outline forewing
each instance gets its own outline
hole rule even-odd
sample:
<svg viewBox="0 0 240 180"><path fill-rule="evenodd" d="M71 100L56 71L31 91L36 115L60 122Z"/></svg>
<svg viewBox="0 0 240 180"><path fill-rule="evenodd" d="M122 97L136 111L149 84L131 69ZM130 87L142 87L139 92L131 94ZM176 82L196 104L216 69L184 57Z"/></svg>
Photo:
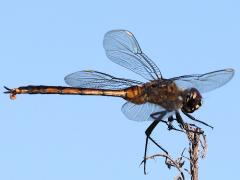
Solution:
<svg viewBox="0 0 240 180"><path fill-rule="evenodd" d="M139 81L129 80L130 79L117 78L107 74L96 71L88 70L90 71L80 71L67 75L64 79L67 84L74 87L86 88L101 89L122 89L136 85L139 85L143 83Z"/></svg>
<svg viewBox="0 0 240 180"><path fill-rule="evenodd" d="M149 103L140 104L140 105L129 102L126 102L122 107L122 111L127 118L131 120L138 121L152 121L154 120L150 115L157 112L166 112L165 116L161 119L165 119L169 117L174 114L174 111L170 112L168 112L163 108L160 106L155 104Z"/></svg>
<svg viewBox="0 0 240 180"><path fill-rule="evenodd" d="M234 75L234 70L232 69L223 69L225 70L220 70L211 72L204 74L200 74L183 76L172 78L177 85L179 87L183 89L192 88L192 87L196 88L199 92L203 93L211 91L224 85L231 80Z"/></svg>
<svg viewBox="0 0 240 180"><path fill-rule="evenodd" d="M126 30L114 30L106 33L104 37L103 45L106 52L107 57L114 62L140 75L144 78L148 80L154 80L158 79L162 77L160 71L154 62L147 57L141 50L139 45L137 41L132 33Z"/></svg>

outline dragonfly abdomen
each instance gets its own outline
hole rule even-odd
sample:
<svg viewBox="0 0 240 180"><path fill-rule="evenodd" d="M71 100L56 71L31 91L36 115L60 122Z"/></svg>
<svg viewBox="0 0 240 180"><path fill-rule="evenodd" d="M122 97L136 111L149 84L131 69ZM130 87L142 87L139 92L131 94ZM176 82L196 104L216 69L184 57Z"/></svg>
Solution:
<svg viewBox="0 0 240 180"><path fill-rule="evenodd" d="M101 89L81 88L73 87L53 86L45 86L41 85L39 86L24 86L13 89L10 89L5 87L8 91L4 92L10 94L10 98L12 99L16 99L16 95L19 94L51 94L70 95L92 95L107 96L124 97L126 96L126 92L123 90L109 90Z"/></svg>
<svg viewBox="0 0 240 180"><path fill-rule="evenodd" d="M124 98L125 99L132 102L136 104L142 104L146 102L147 100L147 95L148 94L144 93L144 87L142 86L135 86L125 89L126 94Z"/></svg>

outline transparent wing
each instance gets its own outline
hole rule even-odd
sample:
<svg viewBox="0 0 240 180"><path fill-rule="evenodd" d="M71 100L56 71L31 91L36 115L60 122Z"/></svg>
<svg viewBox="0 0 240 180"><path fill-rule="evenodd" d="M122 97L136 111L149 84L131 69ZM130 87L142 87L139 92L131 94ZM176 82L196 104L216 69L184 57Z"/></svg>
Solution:
<svg viewBox="0 0 240 180"><path fill-rule="evenodd" d="M160 71L154 62L147 57L141 50L139 45L137 41L132 33L126 30L114 30L106 33L104 37L103 45L106 52L107 57L114 62L140 75L144 78L148 80L153 80L158 79L162 77Z"/></svg>
<svg viewBox="0 0 240 180"><path fill-rule="evenodd" d="M99 89L123 89L131 86L143 84L141 83L143 82L131 80L127 79L117 78L107 74L96 71L89 70L91 71L80 71L67 75L64 79L67 84L74 87L88 88Z"/></svg>
<svg viewBox="0 0 240 180"><path fill-rule="evenodd" d="M157 112L166 112L166 110L160 106L155 104L149 103L140 104L140 105L129 102L126 102L122 107L122 111L127 118L131 120L138 121L152 121L154 120L150 115ZM161 119L165 119L169 117L174 114L174 111L170 112L167 112L165 116Z"/></svg>
<svg viewBox="0 0 240 180"><path fill-rule="evenodd" d="M175 80L174 81L177 85L179 87L183 89L191 88L193 87L199 90L199 92L203 93L211 91L224 85L231 80L234 74L234 70L232 69L223 69L225 70L220 70L211 72L204 74L189 75L172 78L171 80Z"/></svg>

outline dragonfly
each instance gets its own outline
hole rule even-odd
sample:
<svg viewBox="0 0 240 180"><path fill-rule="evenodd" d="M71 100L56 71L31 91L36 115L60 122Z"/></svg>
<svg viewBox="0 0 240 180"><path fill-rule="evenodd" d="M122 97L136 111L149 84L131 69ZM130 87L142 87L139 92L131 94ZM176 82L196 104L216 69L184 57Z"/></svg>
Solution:
<svg viewBox="0 0 240 180"><path fill-rule="evenodd" d="M136 121L151 121L150 126L145 130L146 137L144 155L144 172L146 175L146 162L148 141L150 140L162 150L167 153L151 136L154 129L161 122L171 122L175 120L183 126L183 120L180 114L181 112L189 118L206 125L212 127L206 123L195 118L191 114L201 107L202 103L202 94L218 88L224 85L231 80L234 75L234 69L229 68L201 74L196 74L180 76L167 79L162 76L161 72L157 66L141 49L134 35L129 30L113 30L106 33L104 37L103 44L107 57L113 62L128 69L141 76L147 81L145 82L122 78L115 77L111 75L102 72L91 70L86 70L75 72L66 76L64 79L68 86L50 86L40 85L36 86L30 85L11 89L5 86L6 93L10 94L10 99L16 99L16 94L49 94L72 95L87 95L110 96L123 98L126 102L121 109L124 114L128 119Z"/></svg>

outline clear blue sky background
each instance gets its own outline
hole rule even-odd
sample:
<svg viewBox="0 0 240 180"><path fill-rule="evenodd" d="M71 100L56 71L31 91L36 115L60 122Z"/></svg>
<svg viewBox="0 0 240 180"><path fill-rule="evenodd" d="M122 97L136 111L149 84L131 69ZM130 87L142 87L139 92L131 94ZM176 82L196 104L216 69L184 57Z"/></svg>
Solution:
<svg viewBox="0 0 240 180"><path fill-rule="evenodd" d="M239 175L240 148L239 135L239 108L240 34L240 5L239 1L204 0L200 1L129 1L125 0L119 1L48 1L0 1L0 86L6 85L12 88L24 85L34 84L39 85L65 85L63 79L65 75L79 70L90 69L98 70L121 77L142 80L139 76L111 62L105 55L102 45L103 36L108 31L114 29L128 29L134 33L144 51L159 67L166 78L185 74L202 73L229 67L236 69L236 75L229 84L215 91L204 95L204 103L201 109L193 115L215 127L213 131L205 127L209 147L207 158L200 161L200 179L236 179ZM0 180L52 180L107 179L111 180L134 179L152 180L157 179L172 179L177 172L168 170L163 164L163 160L152 161L148 163L148 176L143 175L143 168L138 166L143 157L145 136L144 132L149 122L138 123L126 119L121 112L122 99L103 97L44 95L19 95L15 101L11 101L7 95L0 93ZM161 125L154 131L154 137L171 153L176 157L187 144L186 136L167 131L165 126ZM150 146L149 154L160 152L154 146Z"/></svg>

